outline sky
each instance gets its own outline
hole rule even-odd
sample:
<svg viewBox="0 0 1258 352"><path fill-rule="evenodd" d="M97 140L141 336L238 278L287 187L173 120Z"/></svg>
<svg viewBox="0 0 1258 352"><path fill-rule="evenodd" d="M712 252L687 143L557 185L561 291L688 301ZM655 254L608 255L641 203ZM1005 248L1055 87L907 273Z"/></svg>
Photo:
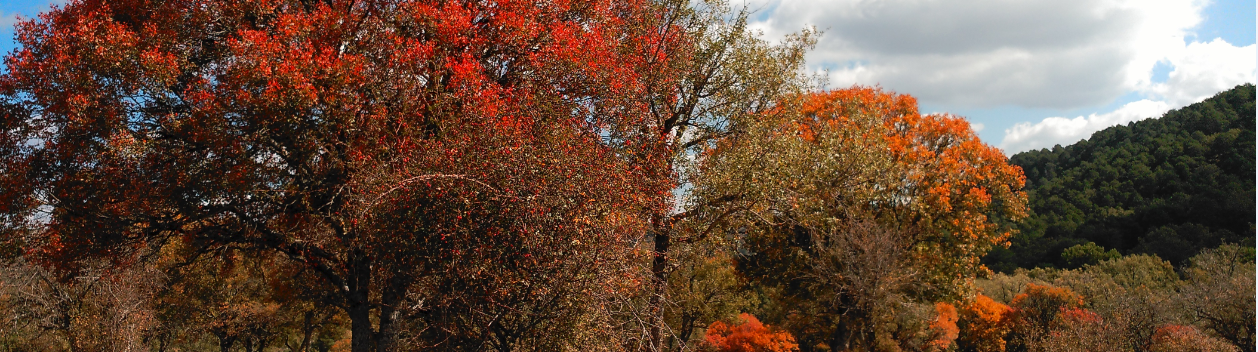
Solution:
<svg viewBox="0 0 1258 352"><path fill-rule="evenodd" d="M1251 0L872 0L765 0L747 3L756 11L752 27L773 40L811 25L824 32L815 50L808 55L809 69L828 75L830 88L843 88L855 84L873 86L917 97L923 113L949 113L967 117L984 142L1001 147L1007 154L1074 143L1106 127L1152 117L1197 102L1242 83L1255 82L1255 2Z"/></svg>
<svg viewBox="0 0 1258 352"><path fill-rule="evenodd" d="M1075 143L1106 127L1161 115L1167 111L1197 102L1242 83L1255 83L1255 32L1258 13L1252 0L743 0L754 12L752 27L773 41L810 25L824 32L815 50L808 55L808 70L827 75L830 89L860 84L916 96L924 113L949 113L967 117L982 140L1010 153ZM19 17L30 18L59 0L8 0L0 2L0 52L14 49L13 26Z"/></svg>

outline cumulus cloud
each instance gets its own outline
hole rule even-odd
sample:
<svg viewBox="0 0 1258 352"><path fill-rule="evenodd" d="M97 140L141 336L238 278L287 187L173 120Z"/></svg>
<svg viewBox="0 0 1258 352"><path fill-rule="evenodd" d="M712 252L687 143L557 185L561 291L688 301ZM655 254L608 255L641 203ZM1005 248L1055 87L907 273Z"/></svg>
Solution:
<svg viewBox="0 0 1258 352"><path fill-rule="evenodd" d="M1066 109L1106 104L1135 88L1150 86L1148 76L1155 64L1182 43L1186 32L1202 20L1199 14L1206 0L905 0L773 0L765 7L771 9L764 20L752 25L774 38L811 24L826 32L808 61L815 67L829 69L832 83L839 87L852 84L879 85L893 90L910 93L927 102L961 108L1004 106Z"/></svg>
<svg viewBox="0 0 1258 352"><path fill-rule="evenodd" d="M1070 119L1059 117L1049 117L1037 123L1020 123L1005 131L1005 136L1000 145L1008 153L1050 147L1056 144L1070 144L1088 137L1094 132L1115 125L1152 117L1158 117L1170 109L1179 108L1205 99L1242 83L1254 83L1257 75L1258 52L1253 44L1239 48L1217 38L1209 42L1193 42L1174 49L1165 59L1173 68L1165 83L1143 83L1137 90L1153 98L1129 103L1112 112L1077 117Z"/></svg>
<svg viewBox="0 0 1258 352"><path fill-rule="evenodd" d="M1209 42L1194 42L1184 46L1166 58L1174 69L1169 74L1166 82L1150 84L1142 89L1147 94L1158 97L1177 107L1193 103L1243 83L1254 82L1258 55L1253 44L1243 47L1236 47L1221 39L1217 38Z"/></svg>
<svg viewBox="0 0 1258 352"><path fill-rule="evenodd" d="M1127 103L1117 110L1072 117L1055 117L1020 123L1006 130L1001 146L1009 153L1075 142L1112 125L1158 116L1168 110L1196 102L1242 83L1255 81L1255 45L1237 47L1220 39L1193 42L1193 29L1203 21L1201 13L1211 0L765 0L762 20L751 25L773 39L812 25L825 32L815 50L807 57L812 68L827 71L833 86L875 85L916 96L922 102L951 109L1010 107L1075 111L1113 103L1132 91L1146 99ZM1165 82L1154 82L1153 71L1158 62L1173 68Z"/></svg>
<svg viewBox="0 0 1258 352"><path fill-rule="evenodd" d="M1037 123L1024 122L1015 125L1005 131L1005 136L999 146L1008 154L1023 151L1050 147L1058 144L1068 145L1089 137L1092 133L1111 126L1159 116L1172 108L1165 102L1145 99L1129 103L1112 112L1072 118L1054 117L1047 118Z"/></svg>

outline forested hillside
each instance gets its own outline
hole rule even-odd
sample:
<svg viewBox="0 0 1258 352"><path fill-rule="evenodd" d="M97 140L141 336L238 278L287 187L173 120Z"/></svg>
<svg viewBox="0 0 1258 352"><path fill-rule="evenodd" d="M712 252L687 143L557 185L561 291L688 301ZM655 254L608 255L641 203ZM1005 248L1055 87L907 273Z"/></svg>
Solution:
<svg viewBox="0 0 1258 352"><path fill-rule="evenodd" d="M1015 268L1040 266L1075 267L1115 256L1114 249L1123 254L1150 253L1179 265L1202 249L1230 243L1254 246L1254 155L1255 91L1253 85L1242 85L1190 106L1168 112L1164 116L1113 127L1097 132L1088 139L1069 146L1018 153L1011 158L1011 163L1022 167L1025 173L1030 212L1029 217L1018 225L1020 232L1012 238L1010 248L993 250L985 260L992 269L1007 272Z"/></svg>

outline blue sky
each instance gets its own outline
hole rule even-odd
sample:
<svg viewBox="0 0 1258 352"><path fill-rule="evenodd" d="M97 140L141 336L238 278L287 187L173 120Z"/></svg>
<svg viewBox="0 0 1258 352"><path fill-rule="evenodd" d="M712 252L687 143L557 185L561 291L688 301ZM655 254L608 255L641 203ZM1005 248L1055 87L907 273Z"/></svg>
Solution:
<svg viewBox="0 0 1258 352"><path fill-rule="evenodd" d="M1185 106L1241 83L1255 82L1255 35L1257 11L1252 0L748 0L750 6L759 10L753 27L773 39L812 25L825 32L816 50L809 55L809 69L829 74L830 86L873 85L918 97L923 112L945 112L968 117L983 140L1010 153L1073 143L1105 127L1160 115L1168 110ZM0 50L7 53L14 48L13 33L14 16L31 17L51 6L49 0L11 0L0 2Z"/></svg>

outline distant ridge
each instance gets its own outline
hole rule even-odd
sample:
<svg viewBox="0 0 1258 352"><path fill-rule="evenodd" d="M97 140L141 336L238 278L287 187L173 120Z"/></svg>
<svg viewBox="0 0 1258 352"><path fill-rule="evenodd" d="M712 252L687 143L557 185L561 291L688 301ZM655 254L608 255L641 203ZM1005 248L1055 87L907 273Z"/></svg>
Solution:
<svg viewBox="0 0 1258 352"><path fill-rule="evenodd" d="M1204 101L1164 114L1161 118L1144 120L1105 129L1076 144L1018 153L1011 158L1011 163L1021 166L1026 174L1031 216L1018 226L1021 232L1013 238L1011 247L994 249L983 261L993 269L1007 272L1017 267L1064 266L1060 253L1067 247L1092 242L1124 253L1153 253L1178 265L1203 248L1229 243L1254 246L1255 186L1255 86L1246 83Z"/></svg>

